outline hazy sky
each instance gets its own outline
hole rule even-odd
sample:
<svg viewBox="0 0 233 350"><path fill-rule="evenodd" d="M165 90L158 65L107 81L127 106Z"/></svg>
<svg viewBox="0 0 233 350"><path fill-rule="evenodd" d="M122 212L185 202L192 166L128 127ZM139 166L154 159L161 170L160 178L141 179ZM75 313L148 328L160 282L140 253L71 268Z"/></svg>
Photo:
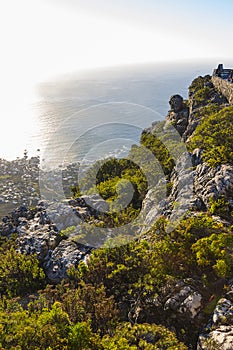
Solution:
<svg viewBox="0 0 233 350"><path fill-rule="evenodd" d="M110 65L116 65L133 62L170 61L181 59L214 58L224 61L230 62L233 57L232 35L233 31L233 0L218 1L212 0L100 0L8 0L1 2L0 9L1 62L1 76L17 75L24 76L24 79L41 79L54 74L92 67Z"/></svg>

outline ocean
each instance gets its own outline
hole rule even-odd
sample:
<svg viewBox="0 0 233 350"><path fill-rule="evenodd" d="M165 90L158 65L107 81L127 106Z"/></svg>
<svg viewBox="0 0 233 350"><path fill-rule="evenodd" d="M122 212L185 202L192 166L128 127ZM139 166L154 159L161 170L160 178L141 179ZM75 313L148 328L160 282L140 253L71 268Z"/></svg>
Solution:
<svg viewBox="0 0 233 350"><path fill-rule="evenodd" d="M168 103L170 96L177 93L186 98L189 84L196 76L211 73L215 63L193 63L186 64L153 64L101 69L87 72L69 74L57 77L50 81L42 82L36 86L37 97L32 101L27 101L28 106L27 113L18 109L17 114L18 121L15 125L3 119L0 135L3 140L3 136L9 133L9 138L5 137L1 144L0 157L10 160L23 155L23 150L27 149L29 156L40 155L43 167L55 167L73 162L92 162L98 159L113 156L124 157L133 143L138 143L141 132L145 127L149 127L153 121L164 119L169 109ZM15 138L12 142L11 135Z"/></svg>

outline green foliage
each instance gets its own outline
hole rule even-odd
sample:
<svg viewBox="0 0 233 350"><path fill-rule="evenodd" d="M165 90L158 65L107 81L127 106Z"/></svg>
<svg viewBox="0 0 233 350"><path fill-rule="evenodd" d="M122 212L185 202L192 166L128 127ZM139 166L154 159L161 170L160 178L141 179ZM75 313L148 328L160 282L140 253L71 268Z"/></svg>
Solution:
<svg viewBox="0 0 233 350"><path fill-rule="evenodd" d="M70 331L68 335L68 339L70 346L69 348L72 350L76 350L89 349L93 347L93 335L90 326L90 322L79 322L70 328Z"/></svg>
<svg viewBox="0 0 233 350"><path fill-rule="evenodd" d="M89 322L93 331L98 331L102 334L106 332L114 326L117 320L118 312L113 296L107 296L105 288L103 284L99 284L98 286L94 286L91 284L87 284L81 279L79 284L71 283L71 285L61 285L54 289L48 286L42 293L44 300L48 303L52 300L56 300L60 302L68 315L70 320L75 324L81 322ZM71 280L76 280L76 270L71 267L70 274ZM84 274L87 271L81 263L80 268ZM37 303L33 303L30 308L37 307Z"/></svg>
<svg viewBox="0 0 233 350"><path fill-rule="evenodd" d="M10 296L10 297L14 296L23 295L29 292L34 291L42 287L45 281L45 276L43 270L39 267L39 263L36 257L32 255L28 256L16 252L13 247L6 251L2 249L0 251L0 259L1 263L0 268L0 294Z"/></svg>
<svg viewBox="0 0 233 350"><path fill-rule="evenodd" d="M189 145L191 149L199 148L203 148L203 159L209 164L214 167L221 164L233 164L233 106L224 108L215 114L212 114L203 119L199 125L196 129L192 138Z"/></svg>
<svg viewBox="0 0 233 350"><path fill-rule="evenodd" d="M106 292L112 294L117 302L139 302L145 306L148 300L156 295L169 278L184 278L190 276L193 272L203 274L204 272L202 268L200 269L193 246L205 237L209 237L213 233L217 235L224 231L223 225L215 221L209 216L204 214L182 220L178 226L171 232L166 233L165 226L166 222L162 219L158 221L154 227L147 234L147 241L143 240L135 241L122 245L111 248L106 247L94 251L90 257L87 266L80 265L77 270L73 270L73 278L78 282L82 280L95 286L102 284L106 287Z"/></svg>
<svg viewBox="0 0 233 350"><path fill-rule="evenodd" d="M68 341L67 339L69 330L70 322L67 314L62 311L60 304L55 303L50 310L47 309L43 310L41 314L35 313L30 314L28 311L21 309L21 310L9 313L0 312L0 324L2 325L0 329L0 342L3 349L10 349L29 350L33 349L37 350L42 349L48 349L50 348L59 350L68 349Z"/></svg>
<svg viewBox="0 0 233 350"><path fill-rule="evenodd" d="M159 162L162 168L165 175L169 175L171 172L175 164L175 162L167 147L164 145L163 140L160 139L151 133L143 132L141 136L141 144L145 147L149 149L154 155Z"/></svg>
<svg viewBox="0 0 233 350"><path fill-rule="evenodd" d="M118 191L121 189L117 187L119 183L121 183L121 187L128 182L124 180L127 180L132 184L134 191L132 202L133 206L136 208L140 207L142 201L147 191L147 181L145 176L140 169L140 167L129 159L117 159L113 158L111 159L97 162L88 170L84 178L81 179L79 187L75 194L76 198L80 193L80 188L82 188L86 193L91 194L97 192L106 200L110 202L114 200L118 197ZM93 182L95 182L94 188L93 186ZM73 193L75 190L73 187Z"/></svg>
<svg viewBox="0 0 233 350"><path fill-rule="evenodd" d="M208 237L204 237L198 240L192 247L192 249L196 255L198 265L207 268L213 269L216 275L220 277L227 277L231 276L232 271L233 267L233 237L231 233L214 233Z"/></svg>
<svg viewBox="0 0 233 350"><path fill-rule="evenodd" d="M204 309L203 312L209 316L214 312L215 307L216 307L218 302L221 298L221 296L216 297L215 295L212 300L208 302L208 303Z"/></svg>
<svg viewBox="0 0 233 350"><path fill-rule="evenodd" d="M189 87L189 91L192 95L193 94L203 88L204 88L204 87L206 83L211 81L211 76L209 75L207 75L203 77L201 76L200 76L194 79Z"/></svg>
<svg viewBox="0 0 233 350"><path fill-rule="evenodd" d="M217 113L218 112L223 108L222 106L217 104L211 104L213 103L202 106L199 108L193 111L193 113L192 113L195 118L195 119L199 120L200 119L205 118L205 119L210 116Z"/></svg>
<svg viewBox="0 0 233 350"><path fill-rule="evenodd" d="M114 335L110 336L106 335L102 340L103 349L120 350L138 350L136 349L151 350L161 349L168 350L186 350L187 348L184 344L179 342L175 336L175 334L168 330L164 327L153 324L138 324L132 325L129 323L123 323L117 327Z"/></svg>
<svg viewBox="0 0 233 350"><path fill-rule="evenodd" d="M211 76L209 75L204 76L204 77L200 76L195 79L194 79L189 88L189 95L191 98L192 107L196 108L200 108L208 104L211 105L212 102L211 99L215 92L215 91L214 87L208 86L207 83L211 83Z"/></svg>
<svg viewBox="0 0 233 350"><path fill-rule="evenodd" d="M60 235L64 237L68 237L75 231L76 227L77 226L71 226L67 227L67 228L60 231Z"/></svg>
<svg viewBox="0 0 233 350"><path fill-rule="evenodd" d="M87 172L84 178L81 180L79 185L72 189L75 196L76 197L81 195L80 188L87 194L99 193L101 197L109 203L109 212L104 215L100 215L99 219L102 220L105 227L116 227L132 221L132 219L136 218L138 214L138 210L141 208L142 202L147 192L148 186L146 177L140 169L138 165L129 159L117 159L113 158L108 160L96 162ZM86 234L84 226L83 228L84 232L80 233L85 239ZM89 219L88 225L90 225L90 221Z"/></svg>
<svg viewBox="0 0 233 350"><path fill-rule="evenodd" d="M229 218L231 214L231 211L229 203L225 198L226 197L222 196L221 197L216 200L215 200L212 198L209 199L210 205L209 212L214 215L217 215L223 218Z"/></svg>
<svg viewBox="0 0 233 350"><path fill-rule="evenodd" d="M92 331L90 321L72 323L69 319L68 314L62 310L60 303L55 302L50 309L46 308L38 312L30 313L18 306L17 310L6 313L0 312L0 343L1 349L34 350L44 349L65 350L99 350L112 349L121 350L146 349L173 349L186 350L186 346L178 341L174 333L161 326L145 324L132 325L128 323L119 323L116 329L112 330L110 335L106 333L103 337Z"/></svg>
<svg viewBox="0 0 233 350"><path fill-rule="evenodd" d="M194 105L195 107L204 103L206 103L211 96L211 88L209 87L204 87L200 89L194 94L193 100L194 98Z"/></svg>

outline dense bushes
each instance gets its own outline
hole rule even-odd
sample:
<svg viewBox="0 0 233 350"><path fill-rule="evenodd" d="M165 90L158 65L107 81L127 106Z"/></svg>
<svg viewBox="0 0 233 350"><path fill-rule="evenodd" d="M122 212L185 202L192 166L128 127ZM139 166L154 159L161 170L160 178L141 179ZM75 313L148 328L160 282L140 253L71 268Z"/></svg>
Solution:
<svg viewBox="0 0 233 350"><path fill-rule="evenodd" d="M233 164L233 106L227 107L214 114L209 115L205 118L203 118L200 124L196 129L193 136L190 141L190 145L189 145L191 149L198 148L203 148L203 160L212 166L216 166L222 164Z"/></svg>
<svg viewBox="0 0 233 350"><path fill-rule="evenodd" d="M90 321L86 321L74 323L70 321L68 314L62 310L62 305L56 301L50 309L44 307L43 310L32 313L22 309L19 304L14 304L15 310L7 311L0 311L0 343L1 349L36 350L42 349L53 350L103 350L108 349L117 350L121 349L123 350L151 349L187 350L186 346L178 341L174 334L164 327L153 324L142 324L133 326L128 323L119 323L116 329L112 330L110 334L107 333L102 337L97 333L92 332Z"/></svg>
<svg viewBox="0 0 233 350"><path fill-rule="evenodd" d="M194 79L189 87L189 92L191 95L192 96L197 92L204 88L205 84L210 82L211 80L211 76L209 75L203 76L205 77L200 76Z"/></svg>
<svg viewBox="0 0 233 350"><path fill-rule="evenodd" d="M36 257L32 255L28 256L16 252L14 246L6 251L0 248L0 262L1 260L0 269L0 295L4 295L10 297L12 297L26 294L26 293L34 291L42 287L45 283L45 276L43 270L39 267L39 263Z"/></svg>
<svg viewBox="0 0 233 350"><path fill-rule="evenodd" d="M114 335L110 337L108 335L103 338L102 343L104 345L104 349L121 350L135 350L139 349L148 350L164 349L175 350L185 350L188 348L183 344L178 342L176 338L173 333L169 331L164 327L152 324L137 324L132 326L130 323L125 323L118 326L116 330Z"/></svg>
<svg viewBox="0 0 233 350"><path fill-rule="evenodd" d="M111 248L104 248L94 251L87 266L80 265L75 278L79 280L81 279L94 285L104 284L108 293L112 293L117 301L121 300L132 299L132 295L148 295L158 292L162 284L164 284L167 278L174 277L176 278L187 277L194 271L201 275L208 271L214 264L215 259L222 258L228 266L227 275L232 269L232 265L233 259L231 253L232 246L231 234L229 230L206 214L201 214L196 216L183 219L177 227L171 232L167 233L165 230L165 220L161 218L147 234L147 241L143 240ZM200 257L202 250L202 243L206 239L212 239L214 235L219 236L220 241L212 247L213 258L210 262L207 258L204 264L200 264ZM228 241L228 255L224 249L223 240ZM220 245L221 240L221 255L217 250ZM220 274L224 276L224 271Z"/></svg>
<svg viewBox="0 0 233 350"><path fill-rule="evenodd" d="M138 349L139 345L143 349L185 349L184 345L178 342L173 333L154 323L167 325L160 310L153 301L161 297L162 290L165 286L182 278L188 278L194 274L208 284L211 292L211 286L218 277L227 277L233 273L233 241L230 229L215 221L208 214L200 214L182 220L175 230L166 233L166 220L161 218L143 239L117 246L111 248L107 245L101 249L95 250L89 258L88 264L80 263L78 268L71 268L69 272L70 279L55 286L48 286L30 297L26 293L40 288L43 281L43 275L34 257L26 257L14 252L10 248L2 258L1 277L0 282L7 286L6 276L12 276L16 270L15 281L10 279L8 288L2 297L0 312L0 341L3 349L77 349ZM22 295L27 297L28 301L23 301L24 309L15 300L9 300L10 295L17 296ZM133 326L127 323L121 323L129 320L137 325ZM33 285L35 276L39 280ZM22 291L17 281L21 281ZM25 270L25 264L30 267ZM18 267L15 271L15 263ZM27 279L24 274L26 270Z"/></svg>
<svg viewBox="0 0 233 350"><path fill-rule="evenodd" d="M200 107L204 105L207 105L211 98L213 92L213 88L211 87L210 86L211 80L211 76L207 75L203 77L201 76L200 76L193 80L190 86L189 87L189 95L191 98L193 107Z"/></svg>
<svg viewBox="0 0 233 350"><path fill-rule="evenodd" d="M103 161L99 161L90 168L77 186L72 188L73 193L75 197L79 196L82 194L88 194L99 193L105 201L106 200L110 206L110 212L119 211L121 210L121 205L124 201L124 195L128 196L129 191L134 193L130 203L133 208L137 209L141 207L142 200L143 200L147 191L147 186L148 186L146 177L140 169L140 166L129 159L117 159L113 158Z"/></svg>

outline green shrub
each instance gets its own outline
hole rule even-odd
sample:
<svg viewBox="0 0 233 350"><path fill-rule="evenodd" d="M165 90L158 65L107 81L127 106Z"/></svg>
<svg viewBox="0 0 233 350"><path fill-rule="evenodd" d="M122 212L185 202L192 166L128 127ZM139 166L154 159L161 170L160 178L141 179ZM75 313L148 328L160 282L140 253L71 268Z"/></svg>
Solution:
<svg viewBox="0 0 233 350"><path fill-rule="evenodd" d="M122 350L138 350L136 349L151 350L161 349L168 350L187 350L187 347L182 343L178 341L174 333L165 328L165 327L153 324L138 324L132 325L129 323L124 323L118 326L113 336L107 336L103 337L102 342L103 349Z"/></svg>
<svg viewBox="0 0 233 350"><path fill-rule="evenodd" d="M39 267L39 263L36 257L32 255L27 255L21 254L16 252L14 247L13 247L6 251L0 250L0 262L1 260L0 269L0 295L4 295L12 297L22 295L37 290L43 286L45 282L45 276L43 270Z"/></svg>
<svg viewBox="0 0 233 350"><path fill-rule="evenodd" d="M194 79L189 87L189 92L192 94L198 91L203 88L204 88L205 84L206 83L211 81L211 76L209 75L207 75L203 77L201 76L200 76Z"/></svg>
<svg viewBox="0 0 233 350"><path fill-rule="evenodd" d="M0 342L3 348L7 349L30 350L48 349L59 350L68 350L68 333L70 328L70 322L67 314L61 309L61 305L59 303L55 303L50 310L46 309L39 314L37 313L30 313L22 309L9 313L0 313L0 323L3 327L0 327Z"/></svg>
<svg viewBox="0 0 233 350"><path fill-rule="evenodd" d="M221 217L221 218L225 218L228 219L231 214L231 210L229 204L229 202L224 198L226 197L222 196L221 197L216 200L215 200L211 197L209 201L210 202L210 206L209 211L212 215L217 215Z"/></svg>
<svg viewBox="0 0 233 350"><path fill-rule="evenodd" d="M196 259L199 266L206 267L207 271L212 269L217 276L222 277L230 277L232 273L233 265L233 235L230 233L214 233L208 237L204 237L198 240L192 247L193 252L196 254Z"/></svg>
<svg viewBox="0 0 233 350"><path fill-rule="evenodd" d="M231 106L223 109L216 113L203 118L200 124L196 129L193 136L190 141L189 147L192 149L199 148L203 149L203 160L207 162L210 165L214 167L221 164L233 164L233 107Z"/></svg>

